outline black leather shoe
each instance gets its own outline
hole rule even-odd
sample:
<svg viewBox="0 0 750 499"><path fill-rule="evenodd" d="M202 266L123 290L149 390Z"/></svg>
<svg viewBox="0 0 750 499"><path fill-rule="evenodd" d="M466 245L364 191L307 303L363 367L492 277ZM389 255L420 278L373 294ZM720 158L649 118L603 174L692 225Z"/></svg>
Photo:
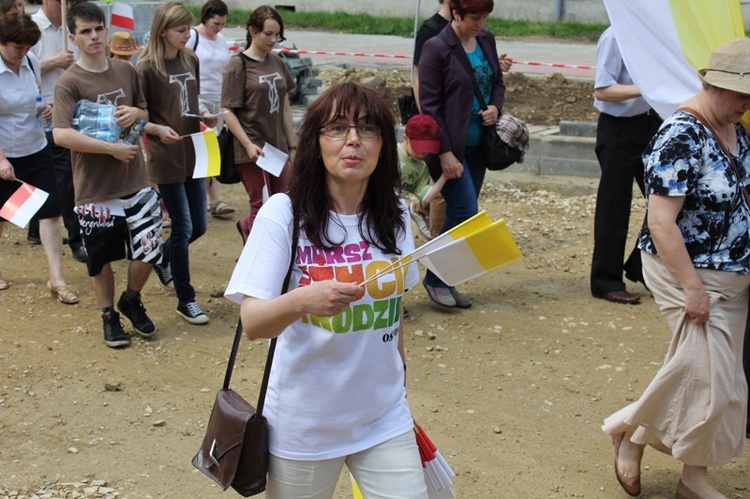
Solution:
<svg viewBox="0 0 750 499"><path fill-rule="evenodd" d="M88 259L87 251L84 246L79 246L75 248L71 247L71 250L73 258L82 263L86 263Z"/></svg>
<svg viewBox="0 0 750 499"><path fill-rule="evenodd" d="M630 304L636 304L640 303L640 296L636 294L631 293L626 290L619 290L617 291L613 291L596 297L615 303Z"/></svg>

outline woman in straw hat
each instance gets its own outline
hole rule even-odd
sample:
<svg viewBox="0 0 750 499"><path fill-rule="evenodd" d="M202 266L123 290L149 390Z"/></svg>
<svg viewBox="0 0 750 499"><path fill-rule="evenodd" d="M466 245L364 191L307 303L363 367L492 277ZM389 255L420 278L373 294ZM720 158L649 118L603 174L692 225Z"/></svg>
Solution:
<svg viewBox="0 0 750 499"><path fill-rule="evenodd" d="M646 444L669 454L684 464L677 488L677 498L724 498L708 481L707 466L720 466L743 454L747 392L742 363L743 337L748 308L748 286L750 282L750 212L746 187L750 180L750 143L739 121L750 106L750 40L743 37L720 46L712 53L708 68L700 71L702 89L666 120L644 154L648 222L639 235L639 246L642 251L645 280L673 333L665 361L639 399L605 419L603 431L612 436L615 452L615 474L622 488L632 496L640 493L640 463Z"/></svg>

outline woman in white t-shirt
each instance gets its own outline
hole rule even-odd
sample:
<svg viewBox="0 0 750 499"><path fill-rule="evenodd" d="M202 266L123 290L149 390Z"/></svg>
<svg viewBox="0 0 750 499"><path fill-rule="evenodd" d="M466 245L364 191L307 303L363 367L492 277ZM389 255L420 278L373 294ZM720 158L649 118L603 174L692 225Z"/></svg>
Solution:
<svg viewBox="0 0 750 499"><path fill-rule="evenodd" d="M402 315L402 294L419 280L416 262L386 273L392 262L414 250L408 210L399 194L400 180L393 116L388 103L375 91L350 82L326 90L309 108L299 132L299 153L294 160L289 192L273 195L260 209L225 294L240 305L244 333L251 339L278 337L264 408L270 429L270 462L266 498L332 497L343 465L349 468L366 497L427 498L426 485L413 430L413 422L406 397ZM287 294L280 292L290 265L295 223L299 228Z"/></svg>
<svg viewBox="0 0 750 499"><path fill-rule="evenodd" d="M200 90L199 101L201 113L215 114L220 112L221 89L224 69L231 55L225 37L220 33L226 24L228 13L228 6L221 0L209 0L202 6L200 24L191 29L190 38L186 46L195 52L200 62ZM206 179L207 193L210 213L216 217L222 218L236 211L221 199L216 180L210 177ZM217 132L223 125L223 120L219 120L216 126Z"/></svg>

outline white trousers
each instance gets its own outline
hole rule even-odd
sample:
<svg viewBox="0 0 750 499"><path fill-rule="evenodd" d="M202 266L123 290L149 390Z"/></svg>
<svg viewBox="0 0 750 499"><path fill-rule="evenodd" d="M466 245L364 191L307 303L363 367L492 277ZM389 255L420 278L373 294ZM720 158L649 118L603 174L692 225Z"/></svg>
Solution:
<svg viewBox="0 0 750 499"><path fill-rule="evenodd" d="M333 497L338 479L345 463L352 474L366 499L424 499L428 497L424 474L414 433L410 431L402 435L369 449L351 455L338 458L318 461L302 461L290 460L271 455L267 487L265 494L266 499L329 499Z"/></svg>

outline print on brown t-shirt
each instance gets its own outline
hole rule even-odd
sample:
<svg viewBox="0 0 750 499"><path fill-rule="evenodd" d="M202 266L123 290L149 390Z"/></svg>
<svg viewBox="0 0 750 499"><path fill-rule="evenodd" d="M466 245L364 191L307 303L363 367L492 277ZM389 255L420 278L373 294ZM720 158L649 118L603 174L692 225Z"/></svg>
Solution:
<svg viewBox="0 0 750 499"><path fill-rule="evenodd" d="M284 98L295 86L294 78L284 61L277 54L269 53L264 61L256 61L242 54L232 57L227 65L222 86L222 107L234 110L243 129L252 142L260 147L264 146L266 142L287 153L288 140L284 128ZM235 164L250 162L245 148L236 140L234 146ZM239 58L243 56L245 70L243 75L243 61Z"/></svg>
<svg viewBox="0 0 750 499"><path fill-rule="evenodd" d="M55 104L53 108L53 127L58 128L71 128L76 104L83 99L116 106L122 105L141 108L146 107L135 70L128 62L108 58L109 67L106 71L99 73L87 71L76 64L70 67L59 79L55 89ZM72 166L76 205L105 201L130 195L149 185L142 154L140 150L130 163L125 163L107 154L82 153L77 151L72 151Z"/></svg>

